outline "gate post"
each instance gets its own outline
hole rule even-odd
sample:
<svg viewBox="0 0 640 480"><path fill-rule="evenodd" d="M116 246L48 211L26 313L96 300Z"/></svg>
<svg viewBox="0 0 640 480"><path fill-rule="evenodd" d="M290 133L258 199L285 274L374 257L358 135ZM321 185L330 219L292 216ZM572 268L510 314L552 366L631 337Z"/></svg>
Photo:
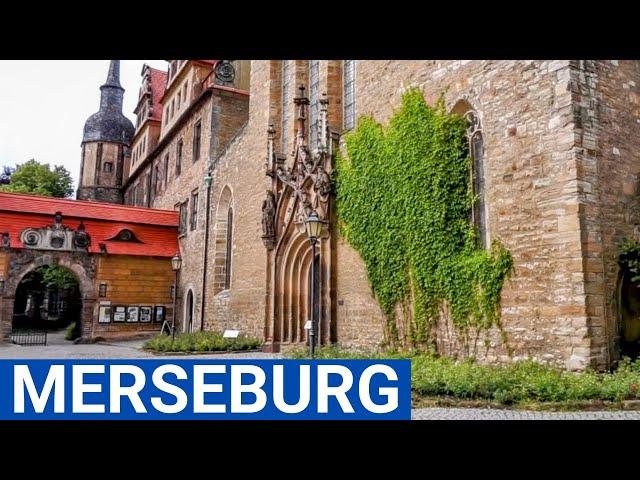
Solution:
<svg viewBox="0 0 640 480"><path fill-rule="evenodd" d="M5 342L9 341L12 328L12 324L14 304L14 296L0 296L0 341Z"/></svg>

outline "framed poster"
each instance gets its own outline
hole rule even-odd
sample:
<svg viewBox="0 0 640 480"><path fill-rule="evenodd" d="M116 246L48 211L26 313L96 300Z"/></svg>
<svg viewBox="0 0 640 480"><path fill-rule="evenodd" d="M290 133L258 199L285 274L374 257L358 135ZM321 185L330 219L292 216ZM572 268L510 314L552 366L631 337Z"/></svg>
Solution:
<svg viewBox="0 0 640 480"><path fill-rule="evenodd" d="M155 306L155 313L154 318L155 322L162 322L165 320L165 316L166 308L165 306Z"/></svg>
<svg viewBox="0 0 640 480"><path fill-rule="evenodd" d="M128 306L127 309L127 322L138 322L139 320L139 313L140 307L136 306Z"/></svg>
<svg viewBox="0 0 640 480"><path fill-rule="evenodd" d="M111 321L111 316L112 310L110 305L100 305L99 310L99 315L98 322L101 323L110 323Z"/></svg>
<svg viewBox="0 0 640 480"><path fill-rule="evenodd" d="M139 320L140 322L144 322L146 323L151 322L152 318L152 307L150 306L141 306L140 309L139 316Z"/></svg>
<svg viewBox="0 0 640 480"><path fill-rule="evenodd" d="M113 320L115 322L125 322L126 320L126 307L124 306L116 306L114 307Z"/></svg>

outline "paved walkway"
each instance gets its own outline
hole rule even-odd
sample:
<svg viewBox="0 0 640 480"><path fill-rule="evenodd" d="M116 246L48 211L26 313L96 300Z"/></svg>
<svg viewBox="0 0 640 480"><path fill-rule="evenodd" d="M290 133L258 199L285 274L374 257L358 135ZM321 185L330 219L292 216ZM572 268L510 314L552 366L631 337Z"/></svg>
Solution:
<svg viewBox="0 0 640 480"><path fill-rule="evenodd" d="M154 358L161 359L180 358L184 359L193 358L258 358L262 359L279 358L280 354L270 354L258 352L221 353L186 355L156 355L148 351L142 350L145 340L102 342L94 344L75 344L64 339L65 331L49 332L46 346L22 346L4 343L0 343L0 359L69 359L76 358L99 359L142 358Z"/></svg>
<svg viewBox="0 0 640 480"><path fill-rule="evenodd" d="M145 340L110 342L103 342L96 344L74 344L64 339L64 331L49 333L47 346L22 346L7 344L0 344L0 358L9 359L62 359L78 358L101 359L132 358L201 358L253 358L257 359L282 358L280 354L270 354L259 352L252 352L194 355L166 355L159 356L147 351L141 350ZM421 408L412 410L412 419L417 420L609 420L640 420L640 411L600 411L578 412L544 412L482 408Z"/></svg>

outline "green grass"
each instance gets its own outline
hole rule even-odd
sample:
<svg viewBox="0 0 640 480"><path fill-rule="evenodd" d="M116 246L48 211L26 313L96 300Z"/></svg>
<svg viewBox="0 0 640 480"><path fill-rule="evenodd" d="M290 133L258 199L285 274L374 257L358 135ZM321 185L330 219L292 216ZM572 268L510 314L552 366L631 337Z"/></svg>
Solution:
<svg viewBox="0 0 640 480"><path fill-rule="evenodd" d="M183 333L176 335L174 342L171 336L161 334L153 338L145 343L144 348L150 350L160 352L200 352L223 351L235 351L250 350L258 348L263 342L258 339L244 336L240 336L235 339L223 338L222 334L218 332L204 331L205 332Z"/></svg>
<svg viewBox="0 0 640 480"><path fill-rule="evenodd" d="M410 358L412 363L412 391L422 397L446 397L462 400L484 400L505 405L533 402L577 402L598 400L616 402L640 398L640 361L632 362L626 358L613 373L600 373L592 371L576 372L569 372L530 360L516 362L504 365L482 365L469 361L458 361L425 353L410 352L406 353L360 352L344 351L333 346L320 348L317 353L317 358ZM307 352L301 350L288 353L291 358L307 358Z"/></svg>

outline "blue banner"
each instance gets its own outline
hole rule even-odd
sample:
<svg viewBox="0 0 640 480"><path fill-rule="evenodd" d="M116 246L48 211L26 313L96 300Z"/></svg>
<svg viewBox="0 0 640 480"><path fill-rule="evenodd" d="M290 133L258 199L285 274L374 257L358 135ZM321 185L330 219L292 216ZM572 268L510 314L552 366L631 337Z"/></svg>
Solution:
<svg viewBox="0 0 640 480"><path fill-rule="evenodd" d="M411 418L410 360L193 360L140 360L118 359L114 360L0 360L0 420L38 419L81 420L121 419L128 420L287 420L407 420Z"/></svg>

